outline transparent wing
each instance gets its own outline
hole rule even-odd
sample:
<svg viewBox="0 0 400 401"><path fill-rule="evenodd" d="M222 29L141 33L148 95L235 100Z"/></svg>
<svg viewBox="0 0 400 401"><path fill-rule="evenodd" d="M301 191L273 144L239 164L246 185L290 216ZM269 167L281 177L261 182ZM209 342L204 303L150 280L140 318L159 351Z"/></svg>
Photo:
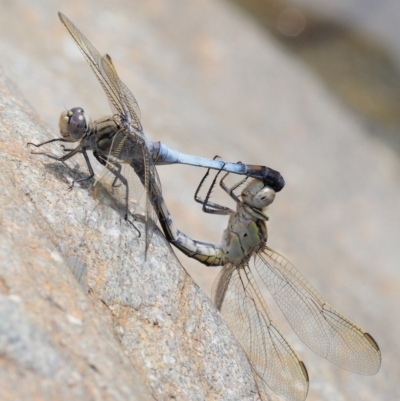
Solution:
<svg viewBox="0 0 400 401"><path fill-rule="evenodd" d="M159 205L159 201L162 197L161 183L157 172L146 146L143 146L144 161L143 165L144 169L144 180L143 184L146 190L148 195L146 198L146 208L145 212L146 220L146 243L145 254L146 254L154 232L154 228L157 220L157 215L155 210Z"/></svg>
<svg viewBox="0 0 400 401"><path fill-rule="evenodd" d="M107 54L102 57L102 64L104 71L106 71L107 76L112 77L111 81L113 82L118 89L118 92L121 103L127 108L126 112L130 115L132 119L133 127L142 132L142 127L140 121L141 114L139 106L133 94L128 88L119 78L110 56Z"/></svg>
<svg viewBox="0 0 400 401"><path fill-rule="evenodd" d="M120 175L126 180L126 184L123 182L107 169L102 169L101 174L102 172L101 180L97 180L95 183L95 188L103 186L107 189L109 195L121 205L121 209L127 202L129 209L129 213L134 215L137 214L142 214L144 217L145 207L145 200L143 184L130 165L126 164L121 164ZM126 189L126 185L128 186L128 192Z"/></svg>
<svg viewBox="0 0 400 401"><path fill-rule="evenodd" d="M111 107L117 116L121 126L120 130L113 135L112 142L108 156L107 165L112 168L114 165L111 156L118 158L121 162L130 163L138 175L147 195L152 191L150 185L160 185L157 173L147 148L140 119L140 110L135 98L131 92L119 78L110 56L106 55L102 56L89 41L67 17L60 13L59 14L60 19L70 33L94 72L108 97ZM152 231L148 220L156 221L156 215L154 210L151 205L151 200L148 195L146 198L145 217L146 221L146 254L151 239ZM134 189L134 182L127 182L127 191ZM105 170L100 178L100 182L104 180L107 174ZM157 190L161 192L161 187Z"/></svg>
<svg viewBox="0 0 400 401"><path fill-rule="evenodd" d="M378 345L371 336L353 322L330 306L301 274L286 258L267 247L258 252L255 264L256 269L294 330L306 345L315 352L324 357L336 365L347 370L366 375L373 375L379 370L381 362L381 355Z"/></svg>
<svg viewBox="0 0 400 401"><path fill-rule="evenodd" d="M120 160L110 156L103 163L106 167L95 185L101 185L105 182L112 183L124 187L124 201L127 206L131 214L144 211L146 225L145 225L146 255L157 220L157 213L159 201L162 197L161 183L153 162L147 149L143 138L132 135L128 135L124 144L124 148L121 154L122 160L128 153L130 164L124 163ZM143 193L145 193L145 200L143 200Z"/></svg>
<svg viewBox="0 0 400 401"><path fill-rule="evenodd" d="M269 312L248 265L242 266L238 268L231 264L226 264L213 285L213 298L217 307L221 312L227 324L245 351L254 370L258 381L269 386L274 392L290 401L299 401L305 399L308 391L308 375L305 367L280 331L273 323Z"/></svg>
<svg viewBox="0 0 400 401"><path fill-rule="evenodd" d="M134 138L130 134L125 145L130 155L134 155L131 160L131 166L139 178L143 187L145 188L147 194L146 199L145 213L146 221L146 254L154 230L155 222L157 221L157 215L156 211L159 205L159 201L162 197L162 192L160 180L150 154L146 146L143 138L138 137ZM149 221L152 220L154 224Z"/></svg>
<svg viewBox="0 0 400 401"><path fill-rule="evenodd" d="M107 96L114 112L124 118L131 124L141 132L142 128L140 121L140 112L139 107L133 95L127 87L119 79L110 57L106 55L102 57L100 54L89 41L62 12L58 14L61 21L65 26L75 41L97 77Z"/></svg>
<svg viewBox="0 0 400 401"><path fill-rule="evenodd" d="M157 216L152 205L157 203L153 201L161 194L161 184L155 166L147 148L145 140L143 137L130 133L125 129L121 129L113 136L112 143L110 150L106 158L103 158L106 167L100 175L98 181L102 182L107 179L110 169L114 170L117 165L121 166L129 164L129 169L121 168L121 173L119 179L124 185L129 199L131 198L131 193L137 192L138 182L140 188L144 188L146 196L145 207L144 211L145 217L145 224L146 255L157 220ZM138 179L133 179L129 178L134 170ZM133 200L126 204L131 205ZM137 204L138 198L135 199Z"/></svg>

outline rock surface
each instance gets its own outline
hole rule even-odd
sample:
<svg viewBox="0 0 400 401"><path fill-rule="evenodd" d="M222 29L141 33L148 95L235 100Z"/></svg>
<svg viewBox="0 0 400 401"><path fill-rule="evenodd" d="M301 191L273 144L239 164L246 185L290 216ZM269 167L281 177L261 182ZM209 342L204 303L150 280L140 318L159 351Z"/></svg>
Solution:
<svg viewBox="0 0 400 401"><path fill-rule="evenodd" d="M77 188L69 191L66 177L74 174L75 161L65 166L31 154L26 144L32 137L42 141L47 136L35 114L18 94L10 81L0 75L0 143L1 187L0 327L0 400L7 400L122 400L179 399L183 400L254 399L254 382L245 357L210 301L183 269L159 231L154 234L146 262L144 258L143 239L138 239L135 231L121 217L123 210L103 193L97 206L90 189Z"/></svg>
<svg viewBox="0 0 400 401"><path fill-rule="evenodd" d="M195 399L177 388L211 399L242 399L223 395L235 383L246 397L253 389L248 370L239 381L238 363L213 351L213 341L228 342L229 336L205 327L211 321L223 326L216 316L195 320L212 307L174 262L160 237L156 236L153 250L165 267L154 269L142 262L140 243L119 223L114 210L100 205L85 246L81 246L82 232L94 202L87 188L68 192L66 177L77 177L85 168L70 170L78 161L64 166L30 156L25 142L46 140L58 135L56 126L59 113L64 107L83 106L92 119L110 113L100 86L57 17L57 11L63 11L91 40L101 53L110 53L121 77L135 95L142 110L143 125L151 137L187 153L211 157L217 154L227 159L271 166L281 172L288 183L270 208L269 243L296 264L327 301L369 331L381 346L383 365L375 377L364 377L340 370L306 349L271 303L272 313L306 364L311 378L308 400L400 399L398 384L400 323L397 310L400 300L400 197L399 162L395 152L364 132L362 124L336 100L307 68L282 49L235 9L223 1L130 1L69 3L44 1L4 3L0 18L0 50L4 69L50 127L44 134L41 121L32 111L17 111L24 104L7 82L2 84L4 106L18 112L2 119L2 197L2 251L8 256L2 258L0 292L19 315L28 313L28 328L37 324L39 335L25 329L36 342L49 351L48 362L34 365L35 357L0 359L1 364L16 360L13 370L1 369L1 388L23 392L20 380L24 373L27 388L38 383L36 376L60 372L60 389L45 378L41 394L54 391L61 398L64 391L94 391L91 399L108 399L127 399L137 387L137 374L155 398ZM194 238L218 242L227 220L203 215L191 197L203 173L194 168L167 167L159 169L165 196L178 227ZM73 253L87 265L86 285L91 297L87 297L62 261ZM181 262L200 286L209 289L213 280L212 270L179 255ZM63 356L82 377L63 380L63 370L52 369ZM24 319L1 321L1 344L15 344L8 328ZM188 361L195 343L206 347L195 360ZM92 263L82 258L88 247L95 249ZM205 373L196 363L205 363L216 374ZM176 312L177 299L185 301L183 311ZM216 346L223 354L235 344ZM12 271L12 266L26 266L22 272ZM180 352L179 357L167 349L167 345ZM195 326L193 337L184 328ZM86 341L84 325L92 334ZM27 263L17 262L26 252ZM168 307L160 304L167 299L172 300ZM232 376L220 376L227 368ZM4 132L12 132L12 139L3 136ZM195 323L184 326L189 316ZM109 366L119 366L116 374ZM56 278L46 276L55 270ZM177 332L170 328L175 320Z"/></svg>

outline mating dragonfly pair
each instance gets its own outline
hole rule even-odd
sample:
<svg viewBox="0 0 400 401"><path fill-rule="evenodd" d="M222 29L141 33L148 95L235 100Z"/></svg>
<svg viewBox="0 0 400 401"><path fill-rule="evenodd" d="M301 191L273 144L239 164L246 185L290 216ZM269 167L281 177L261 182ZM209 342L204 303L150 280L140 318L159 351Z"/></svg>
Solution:
<svg viewBox="0 0 400 401"><path fill-rule="evenodd" d="M80 31L63 14L59 13L60 18L84 55L106 93L114 115L91 122L87 122L83 109L77 107L62 113L60 120L61 137L36 145L38 147L56 141L79 144L73 149L63 148L65 155L61 157L41 152L35 152L63 162L81 152L84 157L91 175L78 181L91 179L94 174L87 152L92 151L94 156L114 178L114 185L118 182L124 184L126 219L129 215L131 183L122 172L123 164L132 167L146 194L145 252L147 253L154 225L149 223L158 219L167 239L183 252L206 265L224 266L213 288L214 302L245 351L254 373L257 384L262 388L266 386L287 400L299 401L305 399L308 391L308 374L304 365L273 321L255 279L255 274L264 282L291 325L303 342L314 351L342 368L365 375L375 374L380 369L381 357L379 347L371 336L329 305L290 262L267 246L266 207L272 203L276 193L284 187L284 180L278 172L267 167L227 162L215 159L207 159L181 153L159 142L153 142L146 139L140 120L140 111L134 96L118 76L110 56L100 54ZM162 195L161 183L154 165L179 163L209 168L195 193L195 200L202 204L205 212L230 216L220 245L196 241L176 229ZM210 196L223 170L225 175L219 181L221 188L237 203L236 211L210 201ZM199 196L199 191L211 169L218 171L204 199ZM225 177L230 173L240 174L246 177L232 187L225 185ZM239 196L234 192L251 177Z"/></svg>

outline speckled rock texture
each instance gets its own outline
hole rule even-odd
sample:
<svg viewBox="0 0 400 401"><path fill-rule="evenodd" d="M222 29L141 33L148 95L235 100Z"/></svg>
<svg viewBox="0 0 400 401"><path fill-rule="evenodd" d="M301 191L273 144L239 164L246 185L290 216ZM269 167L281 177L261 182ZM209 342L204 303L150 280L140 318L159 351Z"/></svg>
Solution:
<svg viewBox="0 0 400 401"><path fill-rule="evenodd" d="M101 53L110 53L122 80L133 91L142 110L142 123L151 140L160 140L181 151L211 157L217 154L228 160L267 165L281 172L288 184L270 207L269 245L289 258L329 302L372 334L382 349L382 368L376 376L364 377L341 370L308 350L295 335L266 293L274 319L306 363L310 377L309 401L399 400L400 319L397 306L400 302L400 164L396 152L366 133L362 124L327 91L323 83L300 62L281 48L227 1L91 1L76 3L24 0L13 2L0 1L0 49L2 68L0 110L1 193L0 214L0 400L60 399L105 400L133 399L224 400L254 399L254 382L246 360L207 298L185 271L207 292L218 269L207 268L176 253L186 270L182 269L160 233L155 233L147 262L143 258L143 243L121 219L120 206L106 197L102 202L94 200L90 185L68 191L70 181L87 173L81 158L62 164L30 155L26 142L39 142L57 136L58 115L66 107L82 106L93 119L110 113L107 101L97 81L56 15L61 10L84 32ZM164 195L178 228L197 239L218 242L226 225L226 218L204 215L192 196L204 171L182 167L159 167ZM215 190L215 200L226 203L225 198ZM57 144L48 148L59 153Z"/></svg>
<svg viewBox="0 0 400 401"><path fill-rule="evenodd" d="M1 360L0 400L32 399L51 400L105 400L188 399L192 400L235 399L254 399L254 382L245 357L211 302L184 270L159 231L154 234L146 260L144 258L143 237L139 239L135 230L122 219L124 208L104 193L95 200L91 189L77 188L69 191L67 178L72 174L64 164L49 162L31 154L26 144L33 137L42 141L48 134L40 125L35 114L24 102L8 79L0 75L1 187L0 339ZM143 232L143 225L136 221L137 228Z"/></svg>

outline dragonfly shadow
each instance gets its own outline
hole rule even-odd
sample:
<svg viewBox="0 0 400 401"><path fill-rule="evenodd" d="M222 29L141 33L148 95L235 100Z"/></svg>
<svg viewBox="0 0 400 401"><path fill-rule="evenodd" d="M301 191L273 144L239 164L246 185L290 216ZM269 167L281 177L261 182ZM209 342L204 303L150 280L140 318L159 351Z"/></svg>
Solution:
<svg viewBox="0 0 400 401"><path fill-rule="evenodd" d="M68 166L62 163L56 162L45 163L44 167L46 171L54 176L57 180L61 181L70 185L76 181L87 177L87 173L84 173L77 165L73 167ZM95 179L91 178L86 181L83 181L76 185L76 187L87 189L93 188L94 180ZM69 181L67 177L71 178Z"/></svg>
<svg viewBox="0 0 400 401"><path fill-rule="evenodd" d="M113 186L113 177L99 181L93 178L77 183L71 188L73 181L88 177L87 172L81 170L79 164L71 167L63 163L52 162L44 164L47 173L51 174L49 180L55 179L61 183L66 193L71 193L73 198L86 199L82 214L78 212L80 216L77 231L71 236L76 239L67 248L64 253L69 263L72 273L84 292L88 292L87 281L87 275L91 265L86 259L86 254L93 253L93 232L105 232L109 230L114 233L118 232L121 237L117 242L123 243L127 241L125 237L144 239L144 228L146 224L146 219L140 204L136 207L131 204L128 214L126 216L125 188L122 184ZM158 230L156 224L152 221L148 221L154 231ZM126 235L127 230L134 234Z"/></svg>
<svg viewBox="0 0 400 401"><path fill-rule="evenodd" d="M124 191L123 185L112 186L111 182L97 181L94 177L87 180L76 183L71 187L75 181L86 178L88 173L81 170L80 166L76 165L72 167L58 162L51 162L44 165L45 170L56 178L57 180L70 186L65 188L74 191L87 191L91 197L98 201L98 203L103 205L113 210L119 215L120 219L130 225L132 229L137 231L139 238L143 234L135 224L140 225L146 225L146 219L142 209L130 209L127 217L125 201L123 197ZM152 225L153 229L158 228L154 221L148 221L147 223Z"/></svg>

